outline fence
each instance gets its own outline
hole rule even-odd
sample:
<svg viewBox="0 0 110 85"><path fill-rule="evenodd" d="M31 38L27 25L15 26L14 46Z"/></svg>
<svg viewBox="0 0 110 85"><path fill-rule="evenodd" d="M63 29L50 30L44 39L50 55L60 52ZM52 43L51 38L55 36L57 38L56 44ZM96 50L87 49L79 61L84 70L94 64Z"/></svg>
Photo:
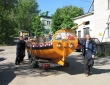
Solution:
<svg viewBox="0 0 110 85"><path fill-rule="evenodd" d="M102 43L98 43L97 46L97 53L100 54L110 54L110 42L100 42Z"/></svg>

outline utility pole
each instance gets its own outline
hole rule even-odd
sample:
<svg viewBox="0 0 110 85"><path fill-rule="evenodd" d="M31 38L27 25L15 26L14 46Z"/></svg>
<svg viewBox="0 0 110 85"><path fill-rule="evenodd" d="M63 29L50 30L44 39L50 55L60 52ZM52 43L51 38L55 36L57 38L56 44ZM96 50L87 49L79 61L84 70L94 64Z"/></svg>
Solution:
<svg viewBox="0 0 110 85"><path fill-rule="evenodd" d="M101 42L102 42L105 34L105 32L108 28L109 30L109 24L110 24L109 20L110 18L110 14L108 18L106 25L107 23L107 26L104 31Z"/></svg>

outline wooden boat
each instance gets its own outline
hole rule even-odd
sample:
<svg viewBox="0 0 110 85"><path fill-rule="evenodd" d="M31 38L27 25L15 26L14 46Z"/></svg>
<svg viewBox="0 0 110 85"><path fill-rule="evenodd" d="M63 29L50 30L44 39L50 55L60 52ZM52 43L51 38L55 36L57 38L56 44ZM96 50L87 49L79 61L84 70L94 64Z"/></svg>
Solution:
<svg viewBox="0 0 110 85"><path fill-rule="evenodd" d="M53 36L51 41L50 42L46 42L38 43L37 41L33 40L27 42L27 51L30 55L31 53L31 56L36 58L39 59L45 59L50 60L50 61L60 65L63 66L65 65L65 60L67 56L73 52L76 48L78 43L76 34L75 33L72 29L60 29L62 30L58 30Z"/></svg>

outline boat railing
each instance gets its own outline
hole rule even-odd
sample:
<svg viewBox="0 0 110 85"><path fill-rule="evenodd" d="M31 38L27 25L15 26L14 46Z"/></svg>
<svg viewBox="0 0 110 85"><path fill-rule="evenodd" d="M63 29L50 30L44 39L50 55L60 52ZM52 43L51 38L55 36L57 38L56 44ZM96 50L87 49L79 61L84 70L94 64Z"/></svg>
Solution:
<svg viewBox="0 0 110 85"><path fill-rule="evenodd" d="M51 41L48 37L41 38L43 37L38 37L40 38L27 40L27 43L38 44L40 44L51 43L52 39Z"/></svg>

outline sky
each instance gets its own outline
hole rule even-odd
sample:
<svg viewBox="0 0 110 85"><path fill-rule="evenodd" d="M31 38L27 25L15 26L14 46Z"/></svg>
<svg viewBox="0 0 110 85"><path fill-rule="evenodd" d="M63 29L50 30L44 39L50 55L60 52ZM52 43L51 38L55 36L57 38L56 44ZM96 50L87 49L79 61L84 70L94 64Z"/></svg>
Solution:
<svg viewBox="0 0 110 85"><path fill-rule="evenodd" d="M62 7L70 5L79 7L83 8L85 13L87 13L88 10L91 4L92 0L36 0L39 6L39 10L40 8L41 12L44 12L49 11L49 16L52 16L50 15L55 13L53 12L55 12L57 8L62 8Z"/></svg>

